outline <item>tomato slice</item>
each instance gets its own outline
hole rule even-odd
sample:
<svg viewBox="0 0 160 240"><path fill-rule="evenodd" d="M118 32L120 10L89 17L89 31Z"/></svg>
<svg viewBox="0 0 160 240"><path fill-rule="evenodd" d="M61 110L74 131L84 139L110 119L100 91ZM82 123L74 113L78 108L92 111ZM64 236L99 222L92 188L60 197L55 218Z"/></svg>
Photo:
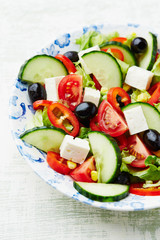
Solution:
<svg viewBox="0 0 160 240"><path fill-rule="evenodd" d="M44 107L48 107L49 105L53 103L53 101L45 100L38 100L34 102L33 105L34 110L43 109Z"/></svg>
<svg viewBox="0 0 160 240"><path fill-rule="evenodd" d="M123 43L128 40L126 39L128 38L122 37L116 37L111 39L110 40L110 41L114 41Z"/></svg>
<svg viewBox="0 0 160 240"><path fill-rule="evenodd" d="M61 99L68 104L69 107L73 112L75 108L82 100L82 93L83 89L82 84L82 76L75 74L72 74L65 76L60 82L58 86L58 94L60 99Z"/></svg>
<svg viewBox="0 0 160 240"><path fill-rule="evenodd" d="M129 192L136 195L145 196L159 196L160 194L160 188L156 187L143 188L143 183L134 183L130 185L130 187Z"/></svg>
<svg viewBox="0 0 160 240"><path fill-rule="evenodd" d="M92 131L101 131L101 130L98 124L98 116L96 115L95 117L91 119L90 123L90 127Z"/></svg>
<svg viewBox="0 0 160 240"><path fill-rule="evenodd" d="M75 73L77 71L75 66L71 60L65 56L61 54L58 54L54 57L59 60L64 64L67 69L69 73Z"/></svg>
<svg viewBox="0 0 160 240"><path fill-rule="evenodd" d="M79 123L76 117L72 111L62 104L57 102L50 104L47 111L49 119L51 122L55 127L63 129L65 132L75 137L79 132Z"/></svg>
<svg viewBox="0 0 160 240"><path fill-rule="evenodd" d="M93 182L93 180L91 178L91 171L92 171L96 170L95 165L95 160L93 156L89 157L91 158L86 159L86 161L84 162L75 169L72 171L71 171L70 175L75 181L88 182Z"/></svg>
<svg viewBox="0 0 160 240"><path fill-rule="evenodd" d="M124 56L121 50L114 48L105 48L100 50L107 52L108 50L109 49L110 49L114 56L115 57L122 61L124 61Z"/></svg>
<svg viewBox="0 0 160 240"><path fill-rule="evenodd" d="M121 151L125 148L127 147L127 139L125 135L123 135L125 134L121 135L117 137L116 136L116 140Z"/></svg>
<svg viewBox="0 0 160 240"><path fill-rule="evenodd" d="M149 104L154 105L154 103L159 103L160 101L160 82L159 82L155 84L148 90L148 91L151 96L150 100L148 102Z"/></svg>
<svg viewBox="0 0 160 240"><path fill-rule="evenodd" d="M101 90L102 85L101 87L101 85L94 75L92 73L92 78L95 84L95 87L97 90Z"/></svg>
<svg viewBox="0 0 160 240"><path fill-rule="evenodd" d="M117 113L109 102L105 100L103 100L99 107L98 112L98 123L101 130L110 135L114 137L120 136L121 135L125 133L128 129L128 127L124 119Z"/></svg>
<svg viewBox="0 0 160 240"><path fill-rule="evenodd" d="M142 168L146 168L145 161L145 160L149 155L153 155L152 154L146 147L138 136L139 135L133 135L128 138L128 145L127 147L131 155L135 156L136 158L130 165L133 167Z"/></svg>
<svg viewBox="0 0 160 240"><path fill-rule="evenodd" d="M55 152L49 151L47 153L47 162L50 167L57 172L63 174L63 175L67 175L69 174L71 170L67 165L67 160L61 157L60 158L60 154Z"/></svg>
<svg viewBox="0 0 160 240"><path fill-rule="evenodd" d="M125 106L130 103L131 103L131 99L129 95L123 88L117 87L112 87L114 88L110 88L107 94L107 99L108 101L113 107L117 112L123 115L123 113L120 107L120 105L118 101L117 102L117 97L118 95L121 99L121 104L122 102L123 106Z"/></svg>

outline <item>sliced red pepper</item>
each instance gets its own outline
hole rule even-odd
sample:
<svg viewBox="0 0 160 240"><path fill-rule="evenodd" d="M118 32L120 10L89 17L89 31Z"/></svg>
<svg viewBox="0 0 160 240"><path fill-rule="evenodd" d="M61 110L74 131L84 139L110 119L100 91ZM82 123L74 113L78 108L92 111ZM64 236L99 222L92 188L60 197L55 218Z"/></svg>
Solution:
<svg viewBox="0 0 160 240"><path fill-rule="evenodd" d="M56 102L48 106L48 111L47 111L49 119L51 122L55 127L63 129L66 133L71 134L69 135L76 137L79 132L79 123L76 117L72 111L68 108L62 104L57 102Z"/></svg>
<svg viewBox="0 0 160 240"><path fill-rule="evenodd" d="M75 66L70 59L65 56L61 54L58 54L54 57L59 60L64 64L67 69L69 73L75 73L77 71Z"/></svg>
<svg viewBox="0 0 160 240"><path fill-rule="evenodd" d="M43 109L45 107L47 107L53 103L53 101L45 100L38 100L34 102L33 105L34 110Z"/></svg>
<svg viewBox="0 0 160 240"><path fill-rule="evenodd" d="M148 90L148 91L151 96L150 100L148 102L149 104L154 105L154 103L159 103L160 101L160 82L159 82L155 84Z"/></svg>
<svg viewBox="0 0 160 240"><path fill-rule="evenodd" d="M50 167L57 172L63 174L63 175L67 175L69 174L71 170L67 165L67 160L61 157L60 158L60 154L55 152L49 151L47 153L47 162Z"/></svg>
<svg viewBox="0 0 160 240"><path fill-rule="evenodd" d="M101 90L102 85L101 87L101 85L94 75L92 73L92 78L95 84L95 87L97 90Z"/></svg>
<svg viewBox="0 0 160 240"><path fill-rule="evenodd" d="M120 49L112 48L105 48L101 50L107 52L108 50L109 49L110 49L114 56L115 57L121 60L122 61L124 61L124 56L122 52L123 51L118 50Z"/></svg>
<svg viewBox="0 0 160 240"><path fill-rule="evenodd" d="M160 196L160 188L156 187L143 188L143 183L134 183L130 185L130 187L129 192L136 195L145 196Z"/></svg>
<svg viewBox="0 0 160 240"><path fill-rule="evenodd" d="M110 41L114 41L123 43L128 40L126 39L128 38L122 37L116 37L111 39L110 40Z"/></svg>
<svg viewBox="0 0 160 240"><path fill-rule="evenodd" d="M113 107L117 112L123 115L123 113L120 107L120 105L117 100L117 96L120 96L121 98L121 103L125 104L123 105L125 106L129 104L130 102L131 104L131 99L129 95L123 88L117 87L112 87L114 88L110 88L107 94L107 99L108 101Z"/></svg>

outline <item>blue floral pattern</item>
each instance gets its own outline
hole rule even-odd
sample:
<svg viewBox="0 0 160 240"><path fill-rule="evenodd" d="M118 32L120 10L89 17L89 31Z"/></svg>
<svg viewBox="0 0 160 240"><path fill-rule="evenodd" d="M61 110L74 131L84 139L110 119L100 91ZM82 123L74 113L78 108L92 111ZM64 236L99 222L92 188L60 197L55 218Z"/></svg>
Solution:
<svg viewBox="0 0 160 240"><path fill-rule="evenodd" d="M39 176L45 181L53 187L58 190L76 200L92 206L110 210L125 211L134 211L143 210L160 207L160 197L150 197L138 196L131 194L126 198L120 201L116 202L109 202L104 203L91 200L78 193L73 187L73 182L70 177L59 174L54 171L50 168L46 162L46 153L45 153L22 141L19 136L25 131L25 127L28 119L33 115L34 111L29 101L27 94L27 84L22 83L19 79L16 79L13 86L13 90L12 95L10 99L10 112L9 116L12 124L12 134L16 143L17 147L19 151L28 163ZM41 49L38 53L41 54L45 54L53 56L64 51L73 49L78 51L78 47L75 43L75 39L79 37L83 34L90 30L99 31L105 33L113 31L126 32L128 29L133 28L137 31L142 31L141 30L138 24L130 24L126 25L127 26L93 25L84 27L79 31L75 32L71 34L67 33L58 38L52 43L46 47ZM147 31L151 31L151 29L146 29Z"/></svg>

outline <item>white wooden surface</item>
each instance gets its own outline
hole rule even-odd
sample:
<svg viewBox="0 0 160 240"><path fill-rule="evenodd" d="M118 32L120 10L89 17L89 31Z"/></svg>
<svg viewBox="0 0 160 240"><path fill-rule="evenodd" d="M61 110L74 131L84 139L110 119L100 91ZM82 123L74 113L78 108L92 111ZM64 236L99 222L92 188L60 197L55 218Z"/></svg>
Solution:
<svg viewBox="0 0 160 240"><path fill-rule="evenodd" d="M135 1L125 0L121 1L117 0L74 0L41 0L37 1L29 0L25 1L17 0L0 0L0 103L0 134L1 138L0 177L0 240L49 240L53 239L57 240L70 239L84 240L91 239L126 240L130 239L145 240L156 240L160 239L159 219L160 215L160 209L156 209L143 212L116 212L93 208L70 199L53 189L40 179L32 170L22 158L17 149L10 133L8 114L8 104L10 92L10 87L13 80L17 75L20 65L31 55L33 51L39 49L47 43L51 41L58 35L67 31L72 31L77 28L91 24L106 23L120 24L133 23L139 23L142 25L151 25L160 30L160 0L133 0Z"/></svg>

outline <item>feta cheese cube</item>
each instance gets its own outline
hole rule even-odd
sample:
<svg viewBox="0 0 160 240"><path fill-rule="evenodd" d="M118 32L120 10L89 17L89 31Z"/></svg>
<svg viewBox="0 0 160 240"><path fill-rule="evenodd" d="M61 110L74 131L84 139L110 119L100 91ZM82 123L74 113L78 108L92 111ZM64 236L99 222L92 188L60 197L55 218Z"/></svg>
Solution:
<svg viewBox="0 0 160 240"><path fill-rule="evenodd" d="M94 103L97 107L98 106L100 97L100 91L98 90L87 87L85 87L83 101L86 101Z"/></svg>
<svg viewBox="0 0 160 240"><path fill-rule="evenodd" d="M87 66L85 63L85 62L82 57L84 54L92 51L100 51L100 49L98 45L95 46L90 48L89 48L85 50L83 50L78 53L79 59L81 63L84 68L84 69L87 74L91 74L92 72Z"/></svg>
<svg viewBox="0 0 160 240"><path fill-rule="evenodd" d="M149 129L148 126L147 122L142 109L141 106L140 106L124 111L125 118L128 125L129 131L131 135L144 131L148 129Z"/></svg>
<svg viewBox="0 0 160 240"><path fill-rule="evenodd" d="M152 72L142 68L135 66L133 66L129 68L127 74L126 73L125 83L131 86L140 90L148 90L149 88L154 74Z"/></svg>
<svg viewBox="0 0 160 240"><path fill-rule="evenodd" d="M67 135L64 138L62 143L60 147L60 156L66 159L80 164L83 163L87 156L90 149L88 141L84 139L76 138L71 137L73 136Z"/></svg>
<svg viewBox="0 0 160 240"><path fill-rule="evenodd" d="M45 87L47 95L47 100L53 101L57 101L59 100L58 93L58 86L60 82L64 76L57 76L59 77L46 78L45 81Z"/></svg>

